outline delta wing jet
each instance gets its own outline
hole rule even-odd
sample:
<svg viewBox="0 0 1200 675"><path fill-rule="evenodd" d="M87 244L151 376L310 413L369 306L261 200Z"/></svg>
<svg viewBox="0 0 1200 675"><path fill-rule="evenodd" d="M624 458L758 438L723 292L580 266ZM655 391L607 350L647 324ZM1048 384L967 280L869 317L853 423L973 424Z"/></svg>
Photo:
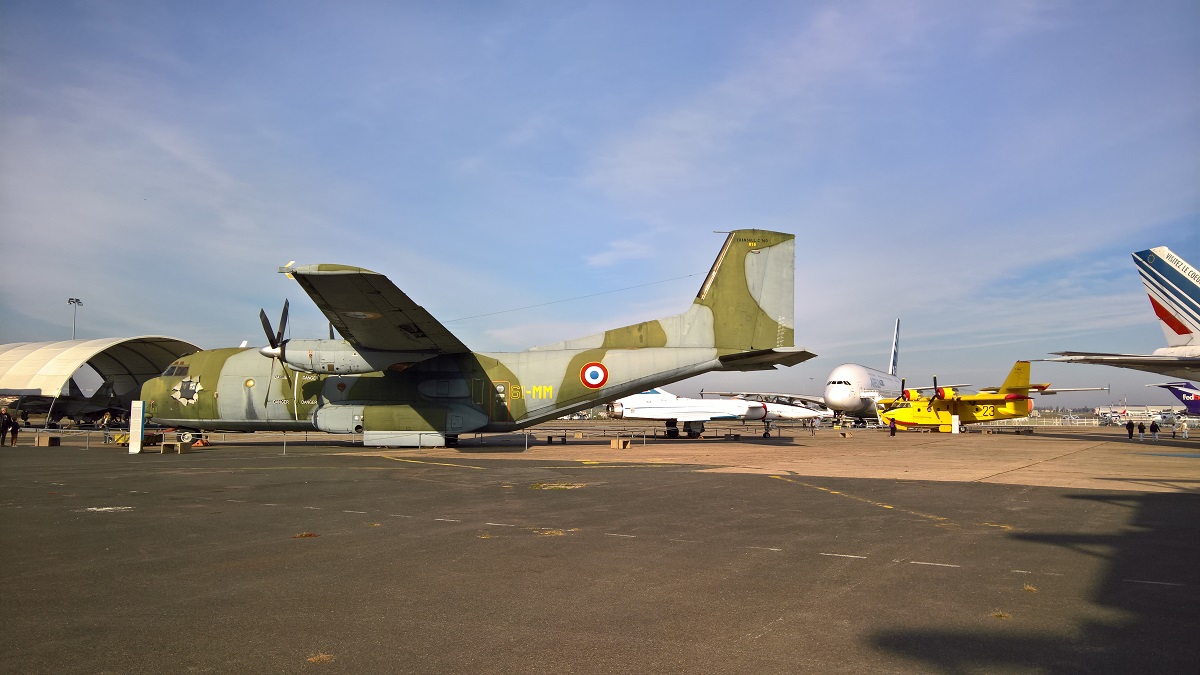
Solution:
<svg viewBox="0 0 1200 675"><path fill-rule="evenodd" d="M1133 258L1148 294L1151 306L1159 321L1168 345L1147 355L1080 352L1057 352L1058 358L1047 360L1056 361L1104 365L1146 371L1179 378L1200 379L1200 271L1164 246L1134 253Z"/></svg>
<svg viewBox="0 0 1200 675"><path fill-rule="evenodd" d="M678 422L683 422L686 435L690 438L697 438L703 433L705 422L723 420L762 421L765 427L763 438L771 438L771 422L808 420L821 417L819 412L802 407L735 398L711 398L695 399L676 396L660 388L656 388L635 395L622 398L609 405L609 414L614 418L660 420L666 421L668 438L677 438L679 434Z"/></svg>
<svg viewBox="0 0 1200 675"><path fill-rule="evenodd" d="M938 387L935 376L933 388L904 389L900 397L878 402L883 407L879 415L886 425L894 420L899 428L906 429L933 427L942 432L955 432L955 423L963 425L990 421L1026 417L1035 407L1030 393L1049 395L1070 391L1100 391L1108 388L1092 388L1052 389L1049 383L1030 384L1030 361L1017 361L1001 386L984 388L973 394L963 394L952 386ZM927 390L932 392L927 396L920 392Z"/></svg>
<svg viewBox="0 0 1200 675"><path fill-rule="evenodd" d="M275 331L263 311L260 315L269 344L260 350L235 348L201 351L177 360L141 389L150 416L159 423L195 430L311 430L360 435L367 446L452 446L463 433L512 431L648 389L714 370L747 371L794 365L815 355L793 345L795 235L761 230L738 230L729 234L691 306L681 314L617 328L599 334L511 353L475 353L382 274L356 267L327 264L280 268L305 290L344 339L284 339L288 303Z"/></svg>

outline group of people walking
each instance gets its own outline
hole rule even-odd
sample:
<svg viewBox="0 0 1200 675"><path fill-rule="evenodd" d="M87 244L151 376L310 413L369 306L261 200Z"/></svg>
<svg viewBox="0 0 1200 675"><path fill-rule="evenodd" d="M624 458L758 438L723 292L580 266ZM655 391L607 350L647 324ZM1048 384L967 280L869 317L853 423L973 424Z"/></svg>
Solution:
<svg viewBox="0 0 1200 675"><path fill-rule="evenodd" d="M1138 433L1138 441L1144 441L1147 429L1144 422L1139 422L1135 425L1134 421L1128 420L1125 426L1128 434L1128 438L1132 441L1135 428ZM1189 427L1187 419L1182 419L1174 426L1174 432L1179 432L1184 440L1189 438ZM1157 421L1151 421L1149 428L1153 441L1158 441L1161 428Z"/></svg>

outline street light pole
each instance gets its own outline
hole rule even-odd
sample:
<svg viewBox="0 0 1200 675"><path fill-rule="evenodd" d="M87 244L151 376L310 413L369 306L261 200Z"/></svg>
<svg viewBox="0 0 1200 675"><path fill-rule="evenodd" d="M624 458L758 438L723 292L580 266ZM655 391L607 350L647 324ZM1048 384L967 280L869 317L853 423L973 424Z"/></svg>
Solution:
<svg viewBox="0 0 1200 675"><path fill-rule="evenodd" d="M72 297L68 299L68 303L73 306L72 333L72 340L75 340L76 330L76 316L78 307L82 305L81 299Z"/></svg>

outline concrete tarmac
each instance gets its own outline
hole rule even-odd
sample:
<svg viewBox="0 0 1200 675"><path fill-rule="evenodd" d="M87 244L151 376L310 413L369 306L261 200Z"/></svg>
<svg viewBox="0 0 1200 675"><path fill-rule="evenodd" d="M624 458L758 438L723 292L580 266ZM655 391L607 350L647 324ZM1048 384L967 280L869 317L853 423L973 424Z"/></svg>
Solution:
<svg viewBox="0 0 1200 675"><path fill-rule="evenodd" d="M1200 441L1131 442L1115 432L1093 430L1029 436L900 434L873 431L737 441L654 441L617 451L597 435L520 452L521 435L465 439L460 450L371 450L323 437L300 443L241 436L183 455L130 455L116 446L0 449L0 652L7 672L163 673L568 672L1193 672L1200 655L1195 636L1200 628Z"/></svg>

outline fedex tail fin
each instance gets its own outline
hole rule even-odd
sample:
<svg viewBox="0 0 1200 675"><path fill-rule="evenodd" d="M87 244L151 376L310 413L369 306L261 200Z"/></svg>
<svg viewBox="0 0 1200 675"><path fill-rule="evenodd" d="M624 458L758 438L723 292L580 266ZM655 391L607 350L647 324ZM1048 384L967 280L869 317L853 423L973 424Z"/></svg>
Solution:
<svg viewBox="0 0 1200 675"><path fill-rule="evenodd" d="M998 390L999 394L1018 393L1027 395L1031 387L1030 380L1030 361L1017 361L1001 386Z"/></svg>
<svg viewBox="0 0 1200 675"><path fill-rule="evenodd" d="M1166 247L1162 246L1134 253L1133 258L1146 289L1153 309L1160 323L1169 347L1200 345L1200 272Z"/></svg>
<svg viewBox="0 0 1200 675"><path fill-rule="evenodd" d="M1200 390L1193 384L1189 382L1181 381L1146 385L1165 388L1177 397L1184 405L1188 413L1193 415L1200 414Z"/></svg>

